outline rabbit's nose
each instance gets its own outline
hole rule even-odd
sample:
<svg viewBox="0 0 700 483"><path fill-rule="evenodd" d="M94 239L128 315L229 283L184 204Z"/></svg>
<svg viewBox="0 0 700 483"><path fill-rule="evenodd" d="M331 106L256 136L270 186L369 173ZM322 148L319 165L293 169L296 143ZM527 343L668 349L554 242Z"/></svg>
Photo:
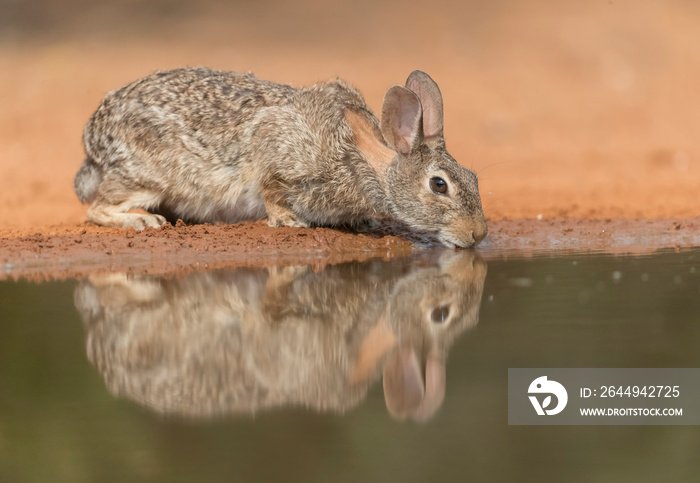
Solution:
<svg viewBox="0 0 700 483"><path fill-rule="evenodd" d="M473 230L472 234L475 244L477 244L486 237L488 231L487 227L485 223L481 224L480 224Z"/></svg>

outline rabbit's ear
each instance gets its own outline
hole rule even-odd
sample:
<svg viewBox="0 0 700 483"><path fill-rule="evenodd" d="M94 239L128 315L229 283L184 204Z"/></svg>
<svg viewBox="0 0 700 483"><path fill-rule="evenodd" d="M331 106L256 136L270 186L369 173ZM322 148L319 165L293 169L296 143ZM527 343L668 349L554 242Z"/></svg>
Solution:
<svg viewBox="0 0 700 483"><path fill-rule="evenodd" d="M422 136L421 122L422 112L420 100L414 92L402 86L396 85L388 89L384 99L381 118L381 131L388 145L401 154L408 155Z"/></svg>
<svg viewBox="0 0 700 483"><path fill-rule="evenodd" d="M426 140L429 141L443 136L443 99L439 88L436 82L426 73L415 69L408 77L406 83L406 87L416 94L420 100L423 112L423 133Z"/></svg>

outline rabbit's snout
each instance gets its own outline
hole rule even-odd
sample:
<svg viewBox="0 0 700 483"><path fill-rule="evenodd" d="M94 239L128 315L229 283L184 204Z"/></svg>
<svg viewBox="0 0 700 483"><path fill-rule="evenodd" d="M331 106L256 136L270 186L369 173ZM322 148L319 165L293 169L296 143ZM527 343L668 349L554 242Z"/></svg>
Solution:
<svg viewBox="0 0 700 483"><path fill-rule="evenodd" d="M453 247L469 248L474 246L481 242L486 237L488 230L485 221L480 220L476 221L468 221L464 223L456 224L438 235L439 240L446 246Z"/></svg>
<svg viewBox="0 0 700 483"><path fill-rule="evenodd" d="M472 233L472 236L474 240L474 244L478 244L480 242L485 238L488 233L488 229L485 221L481 221L481 222L477 224Z"/></svg>

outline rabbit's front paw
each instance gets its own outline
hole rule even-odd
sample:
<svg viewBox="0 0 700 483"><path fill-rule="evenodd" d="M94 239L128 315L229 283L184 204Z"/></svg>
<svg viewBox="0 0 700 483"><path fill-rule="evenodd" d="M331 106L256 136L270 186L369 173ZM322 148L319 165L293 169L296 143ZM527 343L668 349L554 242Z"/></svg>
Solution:
<svg viewBox="0 0 700 483"><path fill-rule="evenodd" d="M295 215L294 213L286 209L279 207L271 210L269 206L267 207L268 215L268 225L272 227L287 227L308 228L309 224Z"/></svg>
<svg viewBox="0 0 700 483"><path fill-rule="evenodd" d="M309 224L297 218L292 216L293 217L282 217L278 218L268 217L268 225L272 227L287 227L308 228Z"/></svg>

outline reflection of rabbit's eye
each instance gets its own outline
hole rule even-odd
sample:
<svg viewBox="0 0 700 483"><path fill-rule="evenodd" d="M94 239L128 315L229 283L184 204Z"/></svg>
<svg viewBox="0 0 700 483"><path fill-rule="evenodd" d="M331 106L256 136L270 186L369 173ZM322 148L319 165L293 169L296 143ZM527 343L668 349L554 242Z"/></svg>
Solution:
<svg viewBox="0 0 700 483"><path fill-rule="evenodd" d="M450 310L449 306L441 306L433 309L431 313L431 320L435 323L442 323L448 318Z"/></svg>
<svg viewBox="0 0 700 483"><path fill-rule="evenodd" d="M431 178L429 183L430 187L435 193L440 194L445 194L447 191L447 182L438 176Z"/></svg>

